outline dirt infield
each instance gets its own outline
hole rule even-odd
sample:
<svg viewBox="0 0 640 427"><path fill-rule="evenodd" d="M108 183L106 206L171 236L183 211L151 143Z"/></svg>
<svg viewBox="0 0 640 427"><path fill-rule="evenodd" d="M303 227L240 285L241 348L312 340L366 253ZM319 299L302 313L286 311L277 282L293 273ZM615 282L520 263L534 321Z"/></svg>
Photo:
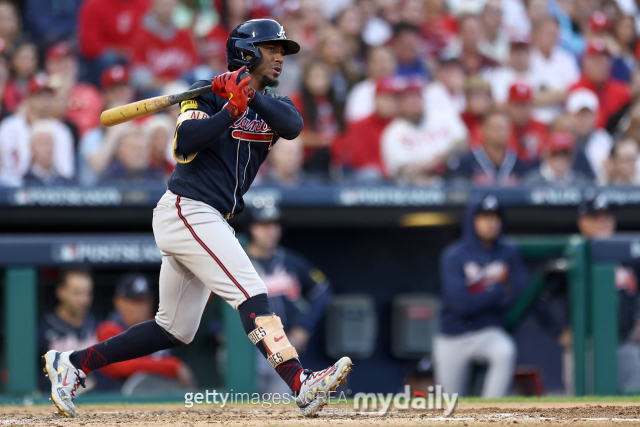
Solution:
<svg viewBox="0 0 640 427"><path fill-rule="evenodd" d="M297 414L294 406L280 406L269 409L253 409L250 405L224 407L198 406L188 409L180 405L78 405L78 419L68 419L58 416L53 406L11 407L0 407L0 425L51 426L110 426L117 427L158 425L163 426L204 426L208 424L219 424L254 427L295 426L303 424L312 425L320 423L349 424L356 426L379 427L440 425L481 426L512 425L564 425L581 426L640 425L640 402L564 402L502 403L461 403L451 417L444 417L441 411L400 411L383 415L373 412L355 412L352 406L342 405L330 407L314 419L305 418Z"/></svg>

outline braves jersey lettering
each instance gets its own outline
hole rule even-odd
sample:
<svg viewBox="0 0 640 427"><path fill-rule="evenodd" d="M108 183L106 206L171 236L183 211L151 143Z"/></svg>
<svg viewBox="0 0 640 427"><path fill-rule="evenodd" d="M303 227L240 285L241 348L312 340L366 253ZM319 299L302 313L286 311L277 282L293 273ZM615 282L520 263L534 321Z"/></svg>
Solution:
<svg viewBox="0 0 640 427"><path fill-rule="evenodd" d="M495 261L484 266L481 266L475 262L471 261L466 263L465 263L463 267L467 289L470 293L479 293L483 292L493 285L504 281L508 278L509 272L509 267L504 261Z"/></svg>

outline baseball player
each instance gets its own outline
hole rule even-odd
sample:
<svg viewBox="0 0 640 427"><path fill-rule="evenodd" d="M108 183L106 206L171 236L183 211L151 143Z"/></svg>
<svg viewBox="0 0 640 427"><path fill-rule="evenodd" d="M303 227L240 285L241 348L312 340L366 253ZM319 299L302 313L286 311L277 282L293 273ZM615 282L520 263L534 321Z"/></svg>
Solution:
<svg viewBox="0 0 640 427"><path fill-rule="evenodd" d="M76 413L73 402L75 392L83 383L87 373L111 364L144 356L160 350L188 344L194 337L210 293L214 291L238 311L245 330L251 340L296 395L296 402L305 416L312 416L325 404L328 394L344 382L353 362L345 356L328 368L317 372L302 368L295 349L286 337L281 320L270 310L266 288L227 221L244 210L243 198L274 143L280 138L294 139L303 129L302 117L289 98L271 93L267 88L277 86L285 56L299 52L300 44L287 39L283 27L271 19L246 21L231 32L226 47L229 72L210 80L196 82L191 89L212 85L213 92L182 102L175 133L173 151L178 163L168 182L168 190L153 211L153 229L157 244L163 255L159 284L159 308L154 320L141 323L106 341L79 351L61 353L53 349L45 354L45 370L51 382L53 402L64 416L74 417ZM247 69L251 77L241 77Z"/></svg>

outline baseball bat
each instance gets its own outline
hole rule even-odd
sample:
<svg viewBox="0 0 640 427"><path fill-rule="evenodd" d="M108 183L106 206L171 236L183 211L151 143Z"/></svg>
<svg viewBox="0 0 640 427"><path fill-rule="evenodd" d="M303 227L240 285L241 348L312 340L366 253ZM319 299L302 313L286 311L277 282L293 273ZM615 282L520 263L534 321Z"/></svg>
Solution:
<svg viewBox="0 0 640 427"><path fill-rule="evenodd" d="M116 107L103 111L100 117L102 124L108 127L116 125L155 113L183 101L208 93L212 91L212 87L209 85L203 87L194 89L177 94L167 95L150 98ZM241 80L250 76L246 72L241 75Z"/></svg>

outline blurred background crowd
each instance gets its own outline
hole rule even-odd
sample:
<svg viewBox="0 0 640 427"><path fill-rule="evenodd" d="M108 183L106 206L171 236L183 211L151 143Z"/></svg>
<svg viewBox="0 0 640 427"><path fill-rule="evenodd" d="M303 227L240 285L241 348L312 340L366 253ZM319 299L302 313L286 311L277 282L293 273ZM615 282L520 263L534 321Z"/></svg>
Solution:
<svg viewBox="0 0 640 427"><path fill-rule="evenodd" d="M142 98L185 91L193 82L226 72L225 42L232 28L250 18L272 17L283 23L288 37L301 43L301 53L287 58L276 92L289 96L304 116L305 131L294 141L279 140L257 181L292 187L307 182L393 182L416 185L440 185L447 182L488 186L528 186L633 185L639 182L640 125L639 8L634 0L53 0L1 0L0 5L0 185L91 185L120 182L164 182L173 169L172 143L177 108L112 129L100 126L100 111Z"/></svg>

